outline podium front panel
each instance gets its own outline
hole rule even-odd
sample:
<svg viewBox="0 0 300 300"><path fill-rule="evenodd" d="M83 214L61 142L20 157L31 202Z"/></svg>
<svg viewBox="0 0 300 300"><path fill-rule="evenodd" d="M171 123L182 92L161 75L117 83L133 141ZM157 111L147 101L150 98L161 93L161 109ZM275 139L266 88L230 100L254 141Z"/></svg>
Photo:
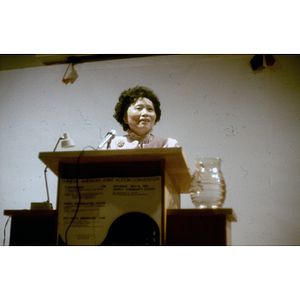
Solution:
<svg viewBox="0 0 300 300"><path fill-rule="evenodd" d="M165 215L164 192L165 181L164 160L154 162L136 162L80 164L69 164L61 163L59 167L59 177L57 205L58 213L58 245L161 245L164 241Z"/></svg>

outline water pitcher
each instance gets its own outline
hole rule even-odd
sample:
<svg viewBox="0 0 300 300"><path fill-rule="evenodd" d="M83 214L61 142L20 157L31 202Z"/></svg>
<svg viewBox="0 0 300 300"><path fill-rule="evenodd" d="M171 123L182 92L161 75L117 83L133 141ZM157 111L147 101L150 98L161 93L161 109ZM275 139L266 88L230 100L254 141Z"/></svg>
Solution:
<svg viewBox="0 0 300 300"><path fill-rule="evenodd" d="M193 178L190 191L191 199L196 208L221 208L223 204L225 199L226 189L225 183L221 169L221 158L205 157L195 159L195 171L193 175Z"/></svg>

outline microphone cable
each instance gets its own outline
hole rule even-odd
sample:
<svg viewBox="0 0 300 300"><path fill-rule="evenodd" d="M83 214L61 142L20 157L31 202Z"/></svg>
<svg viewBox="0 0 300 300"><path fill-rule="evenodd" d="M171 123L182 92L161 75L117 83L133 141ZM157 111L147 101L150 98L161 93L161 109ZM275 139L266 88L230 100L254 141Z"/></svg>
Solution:
<svg viewBox="0 0 300 300"><path fill-rule="evenodd" d="M65 235L65 244L68 245L67 239L67 235L70 228L72 224L75 219L78 212L81 201L81 195L79 185L79 163L80 159L82 156L86 148L91 148L96 151L97 151L94 147L90 146L86 146L80 153L77 159L77 164L76 162L77 167L76 182L76 187L78 196L78 200L76 209L74 215L71 220L71 221L66 230Z"/></svg>

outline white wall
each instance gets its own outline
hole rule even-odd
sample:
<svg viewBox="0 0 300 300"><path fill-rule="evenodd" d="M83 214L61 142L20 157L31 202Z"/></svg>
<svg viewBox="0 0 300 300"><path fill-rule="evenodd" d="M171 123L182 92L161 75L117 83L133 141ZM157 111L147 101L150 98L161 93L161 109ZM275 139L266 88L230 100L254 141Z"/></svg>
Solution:
<svg viewBox="0 0 300 300"><path fill-rule="evenodd" d="M44 165L38 158L39 152L52 151L58 138L65 132L69 133L76 143L74 150L80 150L89 145L96 147L109 129L116 129L118 134L123 134L121 127L112 117L116 101L123 90L138 85L144 85L153 89L161 99L163 113L161 121L155 126L154 134L176 138L184 149L191 168L194 169L194 158L202 156L218 156L222 158L222 169L227 187L227 195L224 206L233 208L238 217L238 222L232 224L232 245L300 245L300 186L299 182L300 126L300 56L275 55L275 66L253 73L250 64L251 55L185 55L180 56L164 56L89 63L74 66L80 77L72 84L64 85L61 80L68 65L47 66L0 72L0 171L0 239L2 244L4 227L7 217L3 215L3 209L30 209L30 202L42 202L47 200L44 179ZM49 170L48 175L51 203L56 207L57 177ZM182 207L193 208L189 195L182 195ZM6 246L9 242L10 222L6 230Z"/></svg>

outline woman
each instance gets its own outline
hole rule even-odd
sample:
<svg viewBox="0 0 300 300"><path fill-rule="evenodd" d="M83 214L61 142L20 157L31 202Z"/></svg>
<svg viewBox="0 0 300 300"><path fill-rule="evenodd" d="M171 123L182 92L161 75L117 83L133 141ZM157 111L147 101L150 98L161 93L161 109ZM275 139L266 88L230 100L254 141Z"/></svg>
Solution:
<svg viewBox="0 0 300 300"><path fill-rule="evenodd" d="M127 134L123 136L116 136L107 144L107 149L125 149L148 148L159 148L180 147L175 139L158 137L152 134L153 126L160 120L161 114L160 103L157 97L153 92L153 91L145 87L137 86L137 87L124 91L120 96L118 102L115 107L115 112L114 117L122 126L124 131L127 131Z"/></svg>

